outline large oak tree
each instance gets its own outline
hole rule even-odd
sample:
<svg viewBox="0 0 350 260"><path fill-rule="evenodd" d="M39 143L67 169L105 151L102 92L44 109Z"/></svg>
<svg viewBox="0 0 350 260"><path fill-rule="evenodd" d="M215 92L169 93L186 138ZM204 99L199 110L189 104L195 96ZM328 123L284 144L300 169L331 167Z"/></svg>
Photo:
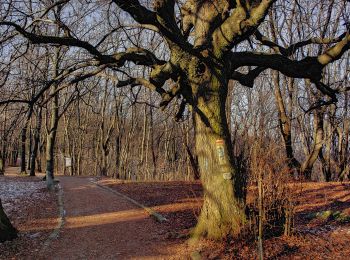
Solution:
<svg viewBox="0 0 350 260"><path fill-rule="evenodd" d="M276 70L288 77L308 79L325 96L324 104L337 102L337 91L322 83L322 72L327 65L339 59L350 47L350 30L345 28L336 39L312 38L286 46L267 38L260 29L268 13L277 1L273 0L188 0L184 1L166 0L154 0L150 5L147 1L127 0L112 0L110 4L124 17L127 13L136 23L128 27L141 28L156 32L162 40L168 51L167 59L160 59L156 53L140 46L134 46L111 53L108 49L101 47L101 43L109 37L113 38L113 31L97 40L92 37L78 37L60 16L64 11L64 7L74 1L62 0L49 3L39 12L35 13L36 17L20 23L5 16L0 22L0 26L6 30L6 40L20 35L33 44L51 44L83 49L92 59L88 66L96 66L95 70L88 73L86 77L97 75L109 68L117 70L131 63L151 68L148 78L131 77L118 81L117 87L141 85L161 95L160 107L166 107L175 97L182 101L177 117L181 117L187 105L192 111L195 119L196 151L199 161L200 174L204 190L204 204L194 234L199 236L204 235L213 238L220 238L229 233L238 234L246 221L245 208L245 177L235 166L225 108L229 80L235 80L248 87L253 87L255 79L266 69ZM318 55L305 57L300 59L292 58L294 53L299 49L312 44L328 44L329 48ZM248 41L253 38L274 51L258 52L254 50L246 51L239 47L244 41ZM41 32L38 23L49 22L58 26L64 32L59 36Z"/></svg>

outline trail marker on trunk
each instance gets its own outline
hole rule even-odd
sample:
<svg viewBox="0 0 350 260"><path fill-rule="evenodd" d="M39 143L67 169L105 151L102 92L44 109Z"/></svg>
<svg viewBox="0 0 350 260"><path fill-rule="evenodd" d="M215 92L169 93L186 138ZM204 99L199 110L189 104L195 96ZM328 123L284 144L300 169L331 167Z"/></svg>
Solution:
<svg viewBox="0 0 350 260"><path fill-rule="evenodd" d="M228 167L226 159L225 152L224 140L222 139L217 139L215 143L217 152L219 167L220 172L222 172L223 178L226 180L231 180L233 176L232 175L230 171L228 171Z"/></svg>
<svg viewBox="0 0 350 260"><path fill-rule="evenodd" d="M72 167L72 158L68 157L65 157L65 167Z"/></svg>
<svg viewBox="0 0 350 260"><path fill-rule="evenodd" d="M218 139L217 141L216 139L215 145L216 143L216 148L218 157L219 165L224 165L225 163L225 155L224 140L220 139Z"/></svg>

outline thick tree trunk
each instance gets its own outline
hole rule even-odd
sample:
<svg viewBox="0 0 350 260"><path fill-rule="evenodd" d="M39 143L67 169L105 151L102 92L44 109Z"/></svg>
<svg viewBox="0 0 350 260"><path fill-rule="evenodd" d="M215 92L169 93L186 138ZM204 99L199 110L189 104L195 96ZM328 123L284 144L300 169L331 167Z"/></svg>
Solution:
<svg viewBox="0 0 350 260"><path fill-rule="evenodd" d="M58 93L56 93L53 99L51 109L50 127L49 131L47 135L46 152L46 179L47 187L49 190L53 190L54 186L54 155L56 136L58 124L59 117L58 116ZM54 93L56 92L57 87L55 84L52 89L53 94Z"/></svg>
<svg viewBox="0 0 350 260"><path fill-rule="evenodd" d="M36 156L37 158L39 144L40 140L40 135L42 120L42 110L40 107L39 110L37 118L37 125L34 134L34 142L32 151L30 159L30 176L35 176Z"/></svg>
<svg viewBox="0 0 350 260"><path fill-rule="evenodd" d="M32 132L31 123L30 121L29 132L29 137L28 152L28 156L29 160L28 158L27 170L29 170L30 172L31 166L31 156L33 151L32 150L33 146L32 148L33 143Z"/></svg>
<svg viewBox="0 0 350 260"><path fill-rule="evenodd" d="M4 136L2 141L2 145L0 153L0 175L4 175L6 165L6 161L8 153L7 149L7 138L8 137Z"/></svg>
<svg viewBox="0 0 350 260"><path fill-rule="evenodd" d="M19 157L18 151L19 147L18 142L15 142L12 147L12 151L10 152L9 165L14 166L14 167L18 166L17 163L18 155Z"/></svg>
<svg viewBox="0 0 350 260"><path fill-rule="evenodd" d="M101 146L100 149L101 162L100 169L100 175L103 176L108 176L108 156L109 152L108 147L108 143L103 143L99 145ZM102 140L101 140L102 142L104 141Z"/></svg>
<svg viewBox="0 0 350 260"><path fill-rule="evenodd" d="M152 175L151 179L154 180L158 178L159 181L159 178L157 172L157 160L155 148L154 135L154 127L153 114L153 110L151 106L148 108L150 109L149 113L150 119L150 125L149 129L150 137L150 142L152 159L153 167Z"/></svg>
<svg viewBox="0 0 350 260"><path fill-rule="evenodd" d="M234 235L239 233L243 225L246 221L245 210L245 187L244 178L235 169L233 162L232 146L225 113L225 94L213 93L209 101L200 98L195 113L195 129L196 151L198 157L201 179L204 191L204 202L193 237L206 236L210 238L219 239L224 237L230 233Z"/></svg>
<svg viewBox="0 0 350 260"><path fill-rule="evenodd" d="M2 125L2 129L0 129L0 133L2 133L0 137L0 146L1 144L0 153L0 175L4 175L6 158L7 148L7 134L8 134L6 130L6 113L4 116L4 121Z"/></svg>
<svg viewBox="0 0 350 260"><path fill-rule="evenodd" d="M349 92L345 93L345 99L344 103L345 103L343 126L342 136L343 141L339 143L339 155L340 153L339 160L340 170L338 174L338 176L339 180L343 180L344 178L348 178L349 180L350 176L349 173L350 173L348 156L349 144L350 120L348 116L348 112L349 108L348 109L349 101ZM341 132L340 128L339 130L339 134Z"/></svg>
<svg viewBox="0 0 350 260"><path fill-rule="evenodd" d="M285 148L286 156L288 160L288 165L290 169L294 169L298 173L300 170L301 165L299 161L295 158L292 143L292 135L291 114L288 116L286 108L283 99L280 87L280 77L279 72L273 71L272 73L276 103L278 110L279 120L279 124L281 133L284 143ZM289 84L293 84L293 82L289 82ZM291 111L288 112L291 113Z"/></svg>
<svg viewBox="0 0 350 260"><path fill-rule="evenodd" d="M46 158L46 179L47 187L49 190L53 190L54 186L54 181L53 183L54 177L54 150L55 146L56 130L52 130L47 136Z"/></svg>
<svg viewBox="0 0 350 260"><path fill-rule="evenodd" d="M307 180L311 180L311 176L313 167L315 162L319 156L321 150L323 145L324 139L323 117L323 112L319 109L315 111L314 116L314 131L313 129L314 135L313 133L314 139L314 143L311 151L304 162L303 163L301 167L301 173L305 178Z"/></svg>
<svg viewBox="0 0 350 260"><path fill-rule="evenodd" d="M191 167L193 172L193 178L194 180L198 180L200 178L200 174L198 170L198 164L189 147L186 143L185 146L188 158L190 162Z"/></svg>
<svg viewBox="0 0 350 260"><path fill-rule="evenodd" d="M120 172L121 166L120 168L121 146L121 135L119 131L115 138L115 152L116 150L115 164L116 170L115 168L114 178L119 179L121 177Z"/></svg>
<svg viewBox="0 0 350 260"><path fill-rule="evenodd" d="M277 71L271 71L271 75L273 80L275 98L278 111L279 119L280 132L281 132L284 143L286 155L288 161L288 165L292 174L294 168L295 173L299 174L301 166L300 162L295 158L292 143L292 121L291 123L292 115L293 100L294 86L294 79L289 77L287 86L288 91L289 101L286 106L281 90L281 83L280 73ZM278 33L278 27L275 20L273 16L270 16L271 21L270 24L271 34L272 40L276 42ZM291 28L288 29L291 30Z"/></svg>
<svg viewBox="0 0 350 260"><path fill-rule="evenodd" d="M37 171L41 173L42 171L42 160L43 148L44 144L43 144L40 142L39 142L38 155L36 159ZM39 138L39 141L40 141L41 138Z"/></svg>
<svg viewBox="0 0 350 260"><path fill-rule="evenodd" d="M183 144L187 153L187 158L186 158L188 165L189 163L188 170L188 177L190 177L192 172L192 176L194 180L196 180L200 179L200 174L199 170L197 157L195 156L191 150L190 145L190 141L189 143L190 138L189 134L190 130L189 127L189 123L187 122L184 127L184 131L183 129L185 135L184 139Z"/></svg>
<svg viewBox="0 0 350 260"><path fill-rule="evenodd" d="M21 135L21 165L20 170L21 174L26 174L26 140L27 124L22 128Z"/></svg>
<svg viewBox="0 0 350 260"><path fill-rule="evenodd" d="M1 199L0 200L0 243L9 240L11 240L17 237L17 231L12 225L4 211L2 206Z"/></svg>
<svg viewBox="0 0 350 260"><path fill-rule="evenodd" d="M52 132L48 134L47 139L46 159L46 179L47 187L49 190L53 190L54 186L54 181L53 183L54 177L54 149L55 137L55 133Z"/></svg>
<svg viewBox="0 0 350 260"><path fill-rule="evenodd" d="M334 123L332 119L335 115L335 107L331 105L330 109L330 113L328 116L324 121L324 147L323 151L322 148L319 153L319 159L322 165L322 170L323 176L319 176L323 178L328 182L331 181L332 177L331 160L331 151L334 132Z"/></svg>
<svg viewBox="0 0 350 260"><path fill-rule="evenodd" d="M82 163L83 153L83 145L84 137L81 137L80 139L79 146L79 150L76 157L77 157L76 160L76 171L78 175L78 176L82 175L82 165L81 161Z"/></svg>
<svg viewBox="0 0 350 260"><path fill-rule="evenodd" d="M347 115L347 106L345 106L346 112L345 110L345 118L343 121L343 128L339 127L337 131L338 133L338 151L339 155L338 158L339 170L337 176L338 174L338 179L342 181L347 177L349 179L349 170L348 156L349 140L350 122L349 118L346 117ZM345 100L345 104L348 104L348 95L346 95Z"/></svg>
<svg viewBox="0 0 350 260"><path fill-rule="evenodd" d="M5 169L5 159L4 161L3 156L4 155L0 154L0 175L4 175Z"/></svg>
<svg viewBox="0 0 350 260"><path fill-rule="evenodd" d="M325 156L321 148L319 155L319 159L322 165L322 172L320 172L319 180L321 176L322 179L323 177L326 182L330 182L332 177L332 173L330 167L330 162L327 157L328 150L327 152L327 147L326 146L326 154Z"/></svg>
<svg viewBox="0 0 350 260"><path fill-rule="evenodd" d="M28 124L30 120L33 110L33 109L34 108L30 107L28 112L25 124L21 132L21 174L26 174L26 144L27 132Z"/></svg>

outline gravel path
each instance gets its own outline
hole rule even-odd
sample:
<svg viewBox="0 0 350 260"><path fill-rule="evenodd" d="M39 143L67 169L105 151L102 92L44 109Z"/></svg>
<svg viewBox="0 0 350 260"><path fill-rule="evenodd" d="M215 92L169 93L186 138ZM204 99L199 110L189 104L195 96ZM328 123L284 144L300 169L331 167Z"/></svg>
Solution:
<svg viewBox="0 0 350 260"><path fill-rule="evenodd" d="M53 240L50 245L43 253L40 258L51 259L185 259L181 245L176 244L176 242L163 238L160 234L160 224L151 218L144 210L137 207L124 199L109 192L91 183L88 178L70 177L64 177L62 176L58 178L63 189L65 216L65 223L59 235L58 239Z"/></svg>

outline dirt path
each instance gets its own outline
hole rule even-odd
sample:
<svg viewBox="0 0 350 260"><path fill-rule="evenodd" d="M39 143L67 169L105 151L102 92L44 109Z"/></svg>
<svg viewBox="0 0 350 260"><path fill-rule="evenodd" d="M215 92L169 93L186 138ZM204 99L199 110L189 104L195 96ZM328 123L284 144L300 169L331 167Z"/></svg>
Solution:
<svg viewBox="0 0 350 260"><path fill-rule="evenodd" d="M113 194L91 183L88 178L68 177L62 176L58 178L63 189L65 216L65 224L61 230L58 238L53 240L50 245L41 255L42 258L49 259L185 259L184 253L181 245L176 244L176 242L163 238L160 234L161 224L150 218L147 213L124 199Z"/></svg>

